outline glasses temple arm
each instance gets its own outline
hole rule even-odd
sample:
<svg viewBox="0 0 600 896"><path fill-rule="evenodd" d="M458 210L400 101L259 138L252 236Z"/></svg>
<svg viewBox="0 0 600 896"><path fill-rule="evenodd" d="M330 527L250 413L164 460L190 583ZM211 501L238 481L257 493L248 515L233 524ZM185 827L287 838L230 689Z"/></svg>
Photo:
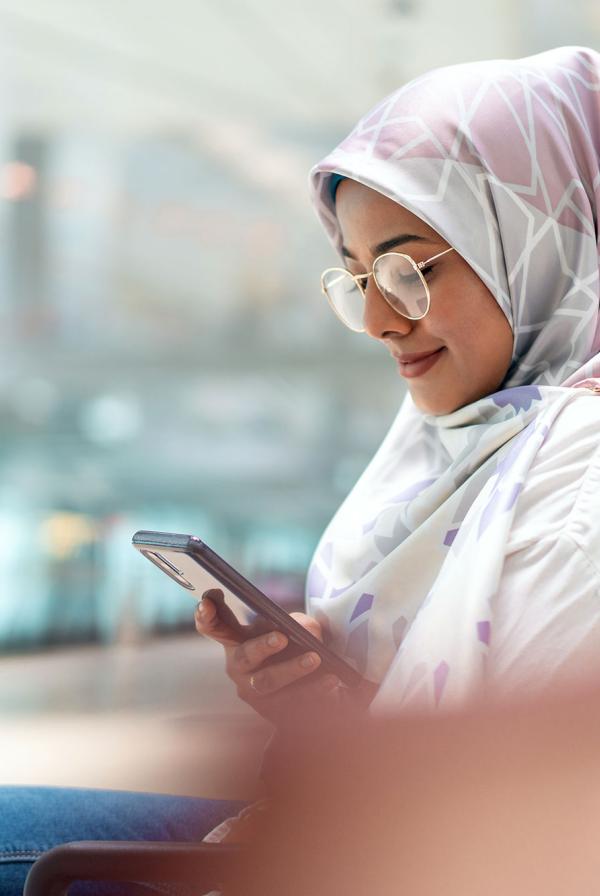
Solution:
<svg viewBox="0 0 600 896"><path fill-rule="evenodd" d="M419 269L423 267L432 261L448 253L449 252L454 250L454 247L450 247L442 252L435 255L425 261L418 263L417 266Z"/></svg>

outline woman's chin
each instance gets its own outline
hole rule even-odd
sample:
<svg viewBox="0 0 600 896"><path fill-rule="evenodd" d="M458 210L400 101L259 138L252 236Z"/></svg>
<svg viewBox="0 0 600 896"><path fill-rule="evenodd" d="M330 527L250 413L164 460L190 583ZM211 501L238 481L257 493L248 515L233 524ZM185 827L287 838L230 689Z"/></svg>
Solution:
<svg viewBox="0 0 600 896"><path fill-rule="evenodd" d="M411 390L411 394L415 406L421 413L433 416L443 416L451 413L463 406L465 402L455 401L453 402L448 399L443 399L438 396L431 396L415 395Z"/></svg>

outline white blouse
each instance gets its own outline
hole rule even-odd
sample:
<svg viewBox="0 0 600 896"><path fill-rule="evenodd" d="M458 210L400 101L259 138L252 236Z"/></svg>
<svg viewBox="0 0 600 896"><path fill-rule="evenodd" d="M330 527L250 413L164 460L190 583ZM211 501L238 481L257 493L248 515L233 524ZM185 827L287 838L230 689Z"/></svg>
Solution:
<svg viewBox="0 0 600 896"><path fill-rule="evenodd" d="M555 682L600 670L600 397L582 390L581 396L564 408L552 427L530 470L525 487L518 499L500 585L492 601L492 622L486 675L490 688L504 695L519 694L525 684L528 689L543 689Z"/></svg>

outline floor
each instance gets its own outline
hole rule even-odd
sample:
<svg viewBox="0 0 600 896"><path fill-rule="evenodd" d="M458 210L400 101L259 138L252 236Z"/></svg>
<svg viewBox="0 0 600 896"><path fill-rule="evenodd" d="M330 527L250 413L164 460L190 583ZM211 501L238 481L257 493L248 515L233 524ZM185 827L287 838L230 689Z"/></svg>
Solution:
<svg viewBox="0 0 600 896"><path fill-rule="evenodd" d="M186 634L133 644L71 648L0 658L0 742L2 746L1 783L102 787L215 797L250 798L257 793L257 778L263 747L270 733L267 725L239 700L224 672L221 647L194 634Z"/></svg>

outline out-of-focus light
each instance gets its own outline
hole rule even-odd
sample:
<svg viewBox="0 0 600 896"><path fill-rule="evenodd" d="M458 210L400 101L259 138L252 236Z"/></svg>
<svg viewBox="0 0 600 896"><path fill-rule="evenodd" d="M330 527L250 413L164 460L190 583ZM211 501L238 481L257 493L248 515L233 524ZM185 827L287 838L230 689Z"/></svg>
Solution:
<svg viewBox="0 0 600 896"><path fill-rule="evenodd" d="M51 202L57 209L66 210L81 206L84 195L84 189L81 181L73 178L61 178L56 181L51 193Z"/></svg>
<svg viewBox="0 0 600 896"><path fill-rule="evenodd" d="M197 133L202 148L217 156L221 164L228 164L248 181L264 189L274 192L277 196L295 204L300 203L303 209L306 205L305 190L306 173L313 162L297 147L282 143L275 144L264 131L249 123L216 118L212 118L200 124Z"/></svg>
<svg viewBox="0 0 600 896"><path fill-rule="evenodd" d="M162 202L156 212L156 223L157 229L166 234L179 234L183 232L192 230L194 222L194 216L192 210L181 203L175 202Z"/></svg>
<svg viewBox="0 0 600 896"><path fill-rule="evenodd" d="M254 219L246 229L247 238L247 245L251 254L258 253L269 259L282 249L285 239L281 229L272 219Z"/></svg>
<svg viewBox="0 0 600 896"><path fill-rule="evenodd" d="M409 16L413 15L417 12L419 4L414 0L390 0L388 7L392 14L398 14L402 16Z"/></svg>
<svg viewBox="0 0 600 896"><path fill-rule="evenodd" d="M59 401L58 391L55 385L43 378L31 378L18 383L13 390L12 403L16 413L23 421L36 425L41 425L46 423L54 411Z"/></svg>
<svg viewBox="0 0 600 896"><path fill-rule="evenodd" d="M87 544L95 540L97 533L96 525L93 520L86 516L72 513L55 513L44 520L41 526L41 537L42 543L47 552L58 559L66 559L77 551L82 545Z"/></svg>
<svg viewBox="0 0 600 896"><path fill-rule="evenodd" d="M135 437L141 429L142 423L142 417L139 405L135 399L122 396L103 395L93 400L85 406L81 415L81 427L87 438L94 442L108 444L126 441Z"/></svg>
<svg viewBox="0 0 600 896"><path fill-rule="evenodd" d="M12 201L20 201L28 198L34 193L37 182L37 174L33 166L19 161L14 161L3 164L0 168L0 197Z"/></svg>
<svg viewBox="0 0 600 896"><path fill-rule="evenodd" d="M248 425L264 418L265 414L276 417L277 403L277 395L270 384L261 376L248 377L242 382L236 382L235 387L226 379L205 377L201 380L180 391L186 414L193 413L210 425L231 427L232 421L238 426Z"/></svg>
<svg viewBox="0 0 600 896"><path fill-rule="evenodd" d="M597 0L584 0L582 12L583 12L584 21L595 31L598 33L600 30L600 10L598 7Z"/></svg>

